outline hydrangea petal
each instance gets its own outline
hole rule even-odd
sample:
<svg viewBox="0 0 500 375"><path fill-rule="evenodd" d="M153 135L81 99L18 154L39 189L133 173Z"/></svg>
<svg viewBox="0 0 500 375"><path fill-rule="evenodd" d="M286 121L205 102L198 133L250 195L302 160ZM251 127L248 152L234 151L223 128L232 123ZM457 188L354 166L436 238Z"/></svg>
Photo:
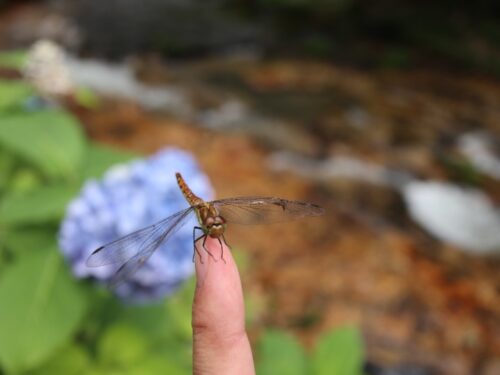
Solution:
<svg viewBox="0 0 500 375"><path fill-rule="evenodd" d="M110 168L100 180L93 179L86 182L80 193L69 205L59 233L59 242L61 250L70 265L74 275L78 278L90 277L102 283L109 281L120 265L115 265L90 268L85 265L86 259L98 247L134 231L150 225L187 207L187 203L178 187L174 176L177 171L181 172L194 191L201 197L208 200L213 198L213 190L207 177L202 172L193 156L188 152L174 148L167 148L144 160L137 160ZM163 297L175 291L194 271L192 260L192 229L196 222L192 218L167 243L160 246L146 264L115 290L116 294L128 301L145 302Z"/></svg>

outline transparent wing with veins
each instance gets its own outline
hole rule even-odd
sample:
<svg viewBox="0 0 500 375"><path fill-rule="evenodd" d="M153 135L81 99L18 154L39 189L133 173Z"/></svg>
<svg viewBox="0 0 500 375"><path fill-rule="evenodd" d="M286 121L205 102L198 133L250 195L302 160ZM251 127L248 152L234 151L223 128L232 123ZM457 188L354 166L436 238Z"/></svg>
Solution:
<svg viewBox="0 0 500 375"><path fill-rule="evenodd" d="M143 265L160 245L166 243L170 238L182 225L186 223L187 219L193 211L193 206L170 216L152 225L132 233L105 245L95 250L87 260L86 264L90 267L96 267L104 265L117 264L122 264L110 282L110 286L115 287L134 273L137 269Z"/></svg>
<svg viewBox="0 0 500 375"><path fill-rule="evenodd" d="M260 224L281 222L288 221L308 216L318 216L324 214L324 209L314 204L298 201L292 201L284 199L271 197L238 197L212 201L208 204L213 204L219 213L228 223L243 224Z"/></svg>

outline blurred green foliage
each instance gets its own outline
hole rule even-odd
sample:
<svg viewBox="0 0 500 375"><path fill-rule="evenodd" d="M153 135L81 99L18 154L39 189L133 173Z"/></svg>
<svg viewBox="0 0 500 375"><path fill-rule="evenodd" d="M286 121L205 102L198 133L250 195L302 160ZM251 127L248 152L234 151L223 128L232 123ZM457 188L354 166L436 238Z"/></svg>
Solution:
<svg viewBox="0 0 500 375"><path fill-rule="evenodd" d="M356 329L346 327L324 335L320 339L317 344L316 349L313 355L312 364L312 372L316 375L328 375L332 374L341 375L362 374L362 368L363 355L362 346L362 340L359 333Z"/></svg>
<svg viewBox="0 0 500 375"><path fill-rule="evenodd" d="M257 363L256 367L258 375L276 374L299 375L361 375L363 371L363 345L358 329L350 327L342 327L323 335L319 340L311 353L307 353L299 343L290 334L272 330L265 332L261 338L257 350Z"/></svg>
<svg viewBox="0 0 500 375"><path fill-rule="evenodd" d="M291 335L277 331L268 331L261 337L257 355L258 361L256 370L258 374L265 375L277 374L300 375L307 373L307 359L305 351L302 347Z"/></svg>
<svg viewBox="0 0 500 375"><path fill-rule="evenodd" d="M50 246L48 249L30 252L29 256L19 257L16 262L3 273L0 285L0 298L3 303L3 307L0 311L0 329L2 333L0 341L0 358L5 369L11 372L15 372L35 366L41 362L55 350L66 342L67 338L79 324L85 313L88 302L78 284L73 281L55 248Z"/></svg>
<svg viewBox="0 0 500 375"><path fill-rule="evenodd" d="M0 373L41 375L56 374L191 374L191 308L194 279L164 302L139 306L127 306L116 300L109 292L88 282L75 280L57 248L57 231L67 205L87 178L98 178L112 165L129 160L136 156L91 142L85 137L78 120L62 109L33 108L25 104L35 95L33 89L20 81L1 80L0 86ZM363 363L362 346L357 329L342 329L326 335L310 356L292 336L276 331L264 332L257 348L257 367L260 374L359 374ZM260 308L259 301L249 298L247 311L250 325ZM244 269L250 263L243 253L236 252L239 266Z"/></svg>
<svg viewBox="0 0 500 375"><path fill-rule="evenodd" d="M4 112L8 112L10 109L14 109L19 106L21 101L25 99L32 93L32 89L29 85L25 83L20 81L6 80L0 80L0 111Z"/></svg>
<svg viewBox="0 0 500 375"><path fill-rule="evenodd" d="M5 51L0 53L0 66L5 68L16 69L22 69L25 63L27 56L26 51L22 50L14 50L12 51Z"/></svg>
<svg viewBox="0 0 500 375"><path fill-rule="evenodd" d="M88 109L97 109L99 105L99 100L95 93L91 90L85 87L78 87L74 93L76 102L81 106Z"/></svg>
<svg viewBox="0 0 500 375"><path fill-rule="evenodd" d="M71 116L61 111L53 110L42 110L37 112L4 114L2 118L2 125L0 129L0 143L9 151L13 152L20 158L31 164L50 180L74 180L78 175L84 157L84 138L76 120Z"/></svg>

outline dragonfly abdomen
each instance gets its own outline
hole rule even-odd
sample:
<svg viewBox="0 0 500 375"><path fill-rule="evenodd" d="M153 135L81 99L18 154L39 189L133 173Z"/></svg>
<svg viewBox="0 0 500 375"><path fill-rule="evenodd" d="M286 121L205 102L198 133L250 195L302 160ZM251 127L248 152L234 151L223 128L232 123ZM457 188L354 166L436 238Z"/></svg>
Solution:
<svg viewBox="0 0 500 375"><path fill-rule="evenodd" d="M176 175L177 182L181 191L183 194L185 198L191 206L197 206L204 203L204 201L193 193L186 183L181 174L177 172Z"/></svg>

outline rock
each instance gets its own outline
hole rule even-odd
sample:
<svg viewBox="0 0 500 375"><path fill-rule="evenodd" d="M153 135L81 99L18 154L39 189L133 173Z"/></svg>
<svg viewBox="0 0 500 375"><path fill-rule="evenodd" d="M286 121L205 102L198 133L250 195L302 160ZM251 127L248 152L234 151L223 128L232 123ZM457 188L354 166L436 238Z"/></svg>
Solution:
<svg viewBox="0 0 500 375"><path fill-rule="evenodd" d="M494 149L494 142L491 136L486 133L473 132L462 135L459 139L458 146L460 150L469 160L473 166L483 173L490 176L500 181L500 156L495 154Z"/></svg>
<svg viewBox="0 0 500 375"><path fill-rule="evenodd" d="M165 86L159 87L148 86L138 81L129 65L108 63L97 60L84 60L73 58L68 58L67 62L71 77L76 85L86 87L100 94L134 101L148 109L153 110L159 110L172 113L180 117L188 117L192 112L191 104L187 97L179 90L174 87Z"/></svg>
<svg viewBox="0 0 500 375"><path fill-rule="evenodd" d="M268 117L260 114L250 108L241 101L236 99L229 99L217 108L211 108L201 112L197 119L202 125L212 129L246 134L256 138L273 148L310 156L314 156L319 151L319 143L317 139L306 130L301 127L283 120Z"/></svg>
<svg viewBox="0 0 500 375"><path fill-rule="evenodd" d="M403 195L408 207L409 214L416 222L440 240L447 242L472 253L481 254L491 254L500 252L500 212L483 192L475 189L465 188L442 182L410 182L403 189Z"/></svg>
<svg viewBox="0 0 500 375"><path fill-rule="evenodd" d="M272 169L279 171L291 171L304 177L319 181L325 181L338 178L355 180L398 190L413 178L405 172L392 170L383 166L353 157L345 156L333 156L324 160L316 160L311 158L307 158L287 152L276 152L269 157L269 162Z"/></svg>

